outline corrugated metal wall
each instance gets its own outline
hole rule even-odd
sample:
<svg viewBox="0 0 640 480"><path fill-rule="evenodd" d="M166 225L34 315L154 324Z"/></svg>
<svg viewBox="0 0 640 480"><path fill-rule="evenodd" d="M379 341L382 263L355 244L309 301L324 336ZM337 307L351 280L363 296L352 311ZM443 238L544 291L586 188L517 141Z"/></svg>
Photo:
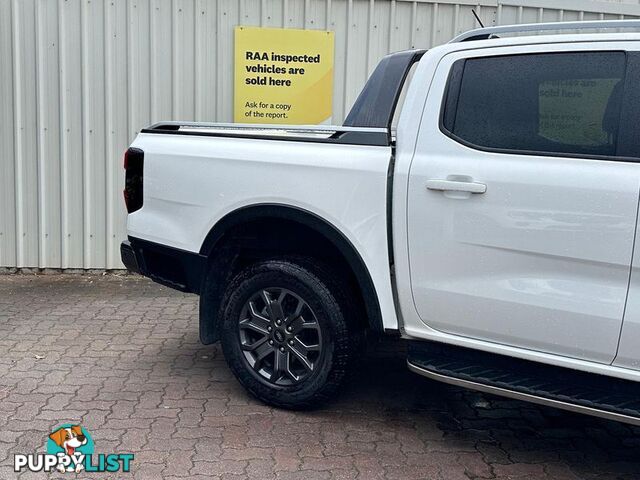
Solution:
<svg viewBox="0 0 640 480"><path fill-rule="evenodd" d="M415 47L427 47L448 41L453 35L476 26L470 9L475 8L486 25L546 21L640 17L640 5L576 0L481 0L475 1L327 0L0 0L0 266L70 268L120 268L119 243L125 236L125 214L121 196L123 176L120 156L141 127L160 120L232 121L233 29L238 24L332 30L336 32L334 113L333 122L341 122L378 59L388 52Z"/></svg>

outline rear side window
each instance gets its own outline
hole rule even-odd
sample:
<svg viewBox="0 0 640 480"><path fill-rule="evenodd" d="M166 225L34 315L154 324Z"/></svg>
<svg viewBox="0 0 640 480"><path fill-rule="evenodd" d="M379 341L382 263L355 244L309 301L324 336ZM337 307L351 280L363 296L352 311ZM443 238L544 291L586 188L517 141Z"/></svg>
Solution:
<svg viewBox="0 0 640 480"><path fill-rule="evenodd" d="M583 52L574 53L533 54L467 59L456 62L451 71L443 112L443 129L459 140L479 148L537 153L615 156L623 97L626 57L624 52Z"/></svg>

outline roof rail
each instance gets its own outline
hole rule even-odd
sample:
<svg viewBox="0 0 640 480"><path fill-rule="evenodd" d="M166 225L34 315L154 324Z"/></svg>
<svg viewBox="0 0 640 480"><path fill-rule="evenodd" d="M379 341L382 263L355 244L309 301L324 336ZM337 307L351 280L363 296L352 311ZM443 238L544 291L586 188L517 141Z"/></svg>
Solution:
<svg viewBox="0 0 640 480"><path fill-rule="evenodd" d="M589 21L559 22L524 24L497 26L474 29L461 34L452 39L449 43L489 39L503 33L532 32L569 30L604 29L617 29L640 28L640 20L604 20L602 21Z"/></svg>

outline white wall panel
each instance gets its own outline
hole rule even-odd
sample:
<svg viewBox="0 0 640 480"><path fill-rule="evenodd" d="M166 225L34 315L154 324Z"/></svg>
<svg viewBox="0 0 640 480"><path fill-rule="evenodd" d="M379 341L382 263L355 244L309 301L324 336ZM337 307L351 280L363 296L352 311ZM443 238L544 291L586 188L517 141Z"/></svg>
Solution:
<svg viewBox="0 0 640 480"><path fill-rule="evenodd" d="M141 127L162 120L232 121L233 115L233 30L236 24L334 30L335 36L333 122L341 122L378 60L389 51L437 45L477 25L470 11L474 8L486 25L545 21L635 18L640 16L638 1L546 0L309 0L0 0L0 266L55 268L120 268L119 243L125 236L125 211L121 194L123 186L122 153Z"/></svg>
<svg viewBox="0 0 640 480"><path fill-rule="evenodd" d="M59 93L59 80L58 27L56 2L40 2L36 4L36 67L37 89L36 95L37 109L37 158L38 180L39 258L49 255L52 263L57 264L61 263L60 171Z"/></svg>
<svg viewBox="0 0 640 480"><path fill-rule="evenodd" d="M127 6L125 2L105 2L105 88L106 184L106 266L119 265L119 243L126 235L125 225L122 220L126 214L121 193L124 187L121 157L124 145L126 145L130 136L128 112L129 107L128 72L128 40ZM151 109L154 103L152 95L153 73L149 73L147 88L143 91L148 103L147 110ZM148 57L150 62L155 57L152 52ZM153 18L151 14L147 18Z"/></svg>
<svg viewBox="0 0 640 480"><path fill-rule="evenodd" d="M0 265L17 265L16 246L16 205L15 178L14 163L16 159L14 147L14 110L13 99L14 95L13 74L13 44L12 39L13 33L11 0L0 0Z"/></svg>
<svg viewBox="0 0 640 480"><path fill-rule="evenodd" d="M36 1L13 0L12 5L13 87L14 135L14 170L16 214L16 247L17 265L22 266L39 265L39 199L38 152L37 83Z"/></svg>
<svg viewBox="0 0 640 480"><path fill-rule="evenodd" d="M61 131L61 229L62 235L61 268L70 268L84 266L83 172L82 81L80 73L82 64L81 49L80 0L59 0L58 7L60 70L59 82L60 86L59 95ZM47 257L36 264L19 263L18 266L56 265L47 261Z"/></svg>
<svg viewBox="0 0 640 480"><path fill-rule="evenodd" d="M106 265L106 165L105 117L106 113L105 96L105 50L104 3L93 0L81 1L81 41L82 61L80 74L82 79L82 106L83 170L84 238L83 267L88 268L97 268ZM44 266L51 266L49 256L40 259ZM136 42L129 44L135 50ZM136 108L134 112L138 113L140 109Z"/></svg>

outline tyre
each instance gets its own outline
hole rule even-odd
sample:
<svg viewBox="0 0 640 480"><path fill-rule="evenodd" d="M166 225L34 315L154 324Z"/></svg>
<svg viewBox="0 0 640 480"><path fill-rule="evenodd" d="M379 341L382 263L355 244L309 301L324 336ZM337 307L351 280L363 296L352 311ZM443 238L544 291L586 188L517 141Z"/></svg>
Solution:
<svg viewBox="0 0 640 480"><path fill-rule="evenodd" d="M344 381L358 348L359 333L347 321L349 308L345 291L327 270L316 266L309 258L262 261L240 271L230 283L223 298L221 340L226 361L239 382L254 396L266 403L280 408L305 409L316 407L329 399Z"/></svg>

